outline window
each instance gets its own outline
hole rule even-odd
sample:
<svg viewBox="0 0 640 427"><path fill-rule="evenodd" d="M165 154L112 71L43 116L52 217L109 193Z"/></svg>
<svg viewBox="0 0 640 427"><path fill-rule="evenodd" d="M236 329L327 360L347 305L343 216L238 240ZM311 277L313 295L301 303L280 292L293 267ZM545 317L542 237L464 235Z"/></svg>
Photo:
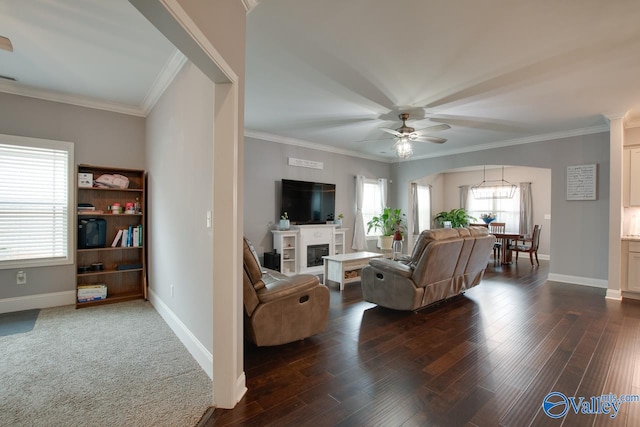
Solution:
<svg viewBox="0 0 640 427"><path fill-rule="evenodd" d="M471 191L469 191L468 198L468 211L470 216L477 218L478 222L482 222L481 214L486 213L495 213L497 218L496 222L505 222L505 232L515 233L519 233L520 209L520 189L517 188L513 197L509 199L475 199Z"/></svg>
<svg viewBox="0 0 640 427"><path fill-rule="evenodd" d="M0 135L0 268L13 268L68 264L73 263L72 226L74 201L72 187L73 143Z"/></svg>
<svg viewBox="0 0 640 427"><path fill-rule="evenodd" d="M380 230L371 230L369 233L367 223L375 216L379 216L383 208L381 198L382 191L378 180L365 180L364 184L363 199L363 206L362 210L366 236L380 236Z"/></svg>

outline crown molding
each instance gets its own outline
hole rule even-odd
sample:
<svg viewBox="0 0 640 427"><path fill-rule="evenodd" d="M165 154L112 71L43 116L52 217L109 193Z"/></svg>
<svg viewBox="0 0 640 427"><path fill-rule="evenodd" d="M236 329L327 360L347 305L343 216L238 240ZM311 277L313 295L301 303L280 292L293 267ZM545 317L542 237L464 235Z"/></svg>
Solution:
<svg viewBox="0 0 640 427"><path fill-rule="evenodd" d="M247 13L251 12L251 10L257 6L260 1L261 0L241 0L244 7Z"/></svg>
<svg viewBox="0 0 640 427"><path fill-rule="evenodd" d="M176 49L157 76L150 88L140 107L123 104L107 102L88 97L67 94L39 89L13 82L0 80L0 92L74 105L141 117L146 117L167 88L175 78L188 59L177 49Z"/></svg>
<svg viewBox="0 0 640 427"><path fill-rule="evenodd" d="M400 163L410 161L454 155L480 151L497 148L501 148L551 140L600 133L609 131L609 125L605 124L584 128L556 132L509 140L477 145L444 151L428 155L415 156L407 160L394 159L393 163Z"/></svg>
<svg viewBox="0 0 640 427"><path fill-rule="evenodd" d="M176 48L173 53L157 76L142 103L141 109L146 117L155 105L164 92L175 78L184 65L187 61L187 58Z"/></svg>
<svg viewBox="0 0 640 427"><path fill-rule="evenodd" d="M74 95L64 94L57 92L44 90L7 81L0 81L0 92L40 99L50 101L64 103L78 106L103 110L130 115L144 117L145 113L141 108L123 104L107 102L88 97Z"/></svg>
<svg viewBox="0 0 640 427"><path fill-rule="evenodd" d="M335 147L287 137L272 134L263 132L253 131L245 129L244 136L252 138L288 145L306 148L354 157L371 160L389 163L393 162L388 158L370 155L350 150L347 150Z"/></svg>
<svg viewBox="0 0 640 427"><path fill-rule="evenodd" d="M622 117L623 119L623 123L625 128L631 128L640 127L640 112L634 110L630 110Z"/></svg>
<svg viewBox="0 0 640 427"><path fill-rule="evenodd" d="M426 155L417 156L404 160L400 159L369 155L354 151L341 149L336 147L276 135L263 132L253 131L245 129L244 136L289 145L291 145L355 157L389 163L403 163L411 161L481 151L496 148L500 148L557 139L605 132L609 131L609 125L599 125L590 127L544 134L504 141L478 145Z"/></svg>

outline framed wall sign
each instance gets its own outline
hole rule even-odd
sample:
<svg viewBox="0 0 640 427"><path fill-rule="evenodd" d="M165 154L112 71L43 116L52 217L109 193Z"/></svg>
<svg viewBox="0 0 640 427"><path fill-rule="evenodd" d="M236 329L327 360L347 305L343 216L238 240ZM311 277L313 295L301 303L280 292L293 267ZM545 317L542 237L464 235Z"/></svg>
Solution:
<svg viewBox="0 0 640 427"><path fill-rule="evenodd" d="M589 165L567 166L566 196L566 200L570 201L575 200L597 200L597 195L596 191L597 187L597 164L593 164Z"/></svg>

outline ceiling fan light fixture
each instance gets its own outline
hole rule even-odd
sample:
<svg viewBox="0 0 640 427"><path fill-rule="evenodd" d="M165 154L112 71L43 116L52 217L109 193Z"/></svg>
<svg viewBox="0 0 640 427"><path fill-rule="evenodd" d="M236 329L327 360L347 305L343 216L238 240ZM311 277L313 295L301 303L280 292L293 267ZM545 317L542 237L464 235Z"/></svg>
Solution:
<svg viewBox="0 0 640 427"><path fill-rule="evenodd" d="M405 159L409 158L413 153L413 151L411 145L408 141L402 141L397 144L396 149L396 153L399 158L404 160Z"/></svg>
<svg viewBox="0 0 640 427"><path fill-rule="evenodd" d="M491 180L487 181L485 180L486 174L486 166L483 166L483 179L481 183L470 187L473 197L478 200L495 199L510 199L514 197L517 187L516 185L504 180L504 166L502 166L502 180ZM495 183L497 184L490 184Z"/></svg>

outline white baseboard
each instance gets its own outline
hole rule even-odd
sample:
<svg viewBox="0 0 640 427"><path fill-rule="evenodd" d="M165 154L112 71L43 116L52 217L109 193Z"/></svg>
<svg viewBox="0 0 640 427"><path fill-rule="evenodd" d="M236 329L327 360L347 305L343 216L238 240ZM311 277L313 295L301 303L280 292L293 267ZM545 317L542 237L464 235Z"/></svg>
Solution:
<svg viewBox="0 0 640 427"><path fill-rule="evenodd" d="M244 396L247 391L246 384L246 379L244 371L243 371L238 379L237 378L236 385L236 394L235 392L236 399L236 403L238 403Z"/></svg>
<svg viewBox="0 0 640 427"><path fill-rule="evenodd" d="M622 300L622 294L620 290L616 290L608 289L606 294L605 297L606 299L610 299L620 301Z"/></svg>
<svg viewBox="0 0 640 427"><path fill-rule="evenodd" d="M31 295L27 296L2 299L0 299L0 313L5 313L33 309L55 307L59 306L75 304L76 300L76 294L74 289L69 291L65 291L52 293Z"/></svg>
<svg viewBox="0 0 640 427"><path fill-rule="evenodd" d="M566 275L559 274L553 273L549 273L547 278L549 281L553 281L594 287L603 288L608 288L608 281L606 280L585 277Z"/></svg>
<svg viewBox="0 0 640 427"><path fill-rule="evenodd" d="M213 356L206 348L191 332L164 302L151 290L148 291L148 299L154 307L180 340L209 377L213 380Z"/></svg>

